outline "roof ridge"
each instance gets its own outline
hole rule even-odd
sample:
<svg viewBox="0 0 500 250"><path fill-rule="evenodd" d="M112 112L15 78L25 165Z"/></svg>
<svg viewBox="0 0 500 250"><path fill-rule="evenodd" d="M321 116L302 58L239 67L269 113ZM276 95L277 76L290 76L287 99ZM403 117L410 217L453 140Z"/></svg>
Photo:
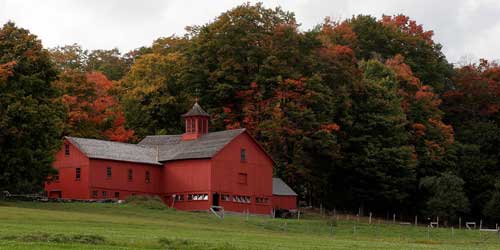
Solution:
<svg viewBox="0 0 500 250"><path fill-rule="evenodd" d="M129 143L116 141L106 140L91 138L75 137L69 136L65 136L65 138L74 139L78 139L89 140L105 142L110 143L122 144L126 145L137 146L144 147L144 146L139 144L133 143Z"/></svg>

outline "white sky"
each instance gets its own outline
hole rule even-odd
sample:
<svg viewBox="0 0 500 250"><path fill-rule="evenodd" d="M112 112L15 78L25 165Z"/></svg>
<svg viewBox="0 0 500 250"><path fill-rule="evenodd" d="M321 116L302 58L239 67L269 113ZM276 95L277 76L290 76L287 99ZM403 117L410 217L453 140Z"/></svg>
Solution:
<svg viewBox="0 0 500 250"><path fill-rule="evenodd" d="M184 34L184 26L204 24L214 19L221 13L244 2L240 0L209 0L203 1L183 0L90 0L0 0L0 24L13 20L17 25L27 29L39 36L46 47L78 43L88 49L110 49L116 47L125 52L138 47L151 44L154 39L175 34ZM458 62L461 57L495 59L500 59L500 0L354 0L269 0L264 2L265 7L281 6L285 10L294 12L298 22L302 24L302 29L306 30L321 22L325 16L330 16L335 20L343 19L359 14L369 14L379 17L383 14L389 15L402 13L424 25L424 29L432 29L435 33L434 39L443 45L443 50L450 62Z"/></svg>

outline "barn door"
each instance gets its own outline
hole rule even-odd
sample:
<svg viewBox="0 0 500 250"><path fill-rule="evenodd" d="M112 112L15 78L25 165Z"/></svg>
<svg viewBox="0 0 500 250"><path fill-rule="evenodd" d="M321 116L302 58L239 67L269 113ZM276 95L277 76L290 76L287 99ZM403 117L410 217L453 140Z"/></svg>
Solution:
<svg viewBox="0 0 500 250"><path fill-rule="evenodd" d="M213 193L212 202L212 206L219 206L219 194L217 193Z"/></svg>

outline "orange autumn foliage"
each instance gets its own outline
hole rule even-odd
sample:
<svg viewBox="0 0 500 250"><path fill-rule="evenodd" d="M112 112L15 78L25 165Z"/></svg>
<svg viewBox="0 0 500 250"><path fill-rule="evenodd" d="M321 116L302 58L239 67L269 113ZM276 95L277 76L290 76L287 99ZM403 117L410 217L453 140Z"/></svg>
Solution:
<svg viewBox="0 0 500 250"><path fill-rule="evenodd" d="M108 80L106 76L99 72L82 73L67 71L62 78L53 85L61 89L65 93L62 97L62 102L68 110L67 133L74 136L83 136L92 137L124 142L134 139L134 131L125 128L125 120L123 111L116 97L112 96L109 92L113 85L112 81Z"/></svg>
<svg viewBox="0 0 500 250"><path fill-rule="evenodd" d="M416 21L412 20L407 16L401 14L393 16L383 15L382 20L381 18L381 23L385 25L393 28L412 36L418 37L422 39L429 44L433 44L432 38L434 34L433 30L424 31L423 26L416 23Z"/></svg>

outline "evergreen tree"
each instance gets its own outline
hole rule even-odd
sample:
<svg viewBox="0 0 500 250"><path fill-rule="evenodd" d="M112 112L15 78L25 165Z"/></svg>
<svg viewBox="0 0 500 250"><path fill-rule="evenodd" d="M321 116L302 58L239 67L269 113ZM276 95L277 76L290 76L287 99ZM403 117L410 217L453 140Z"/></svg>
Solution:
<svg viewBox="0 0 500 250"><path fill-rule="evenodd" d="M375 211L408 204L410 194L415 186L415 162L413 148L408 142L408 132L404 129L407 123L405 115L401 106L401 100L398 94L398 86L393 72L378 61L371 60L362 64L363 79L353 87L352 100L352 125L346 129L347 138L343 145L343 150L345 154L344 169L344 184L351 196L350 201L352 206L368 207Z"/></svg>

